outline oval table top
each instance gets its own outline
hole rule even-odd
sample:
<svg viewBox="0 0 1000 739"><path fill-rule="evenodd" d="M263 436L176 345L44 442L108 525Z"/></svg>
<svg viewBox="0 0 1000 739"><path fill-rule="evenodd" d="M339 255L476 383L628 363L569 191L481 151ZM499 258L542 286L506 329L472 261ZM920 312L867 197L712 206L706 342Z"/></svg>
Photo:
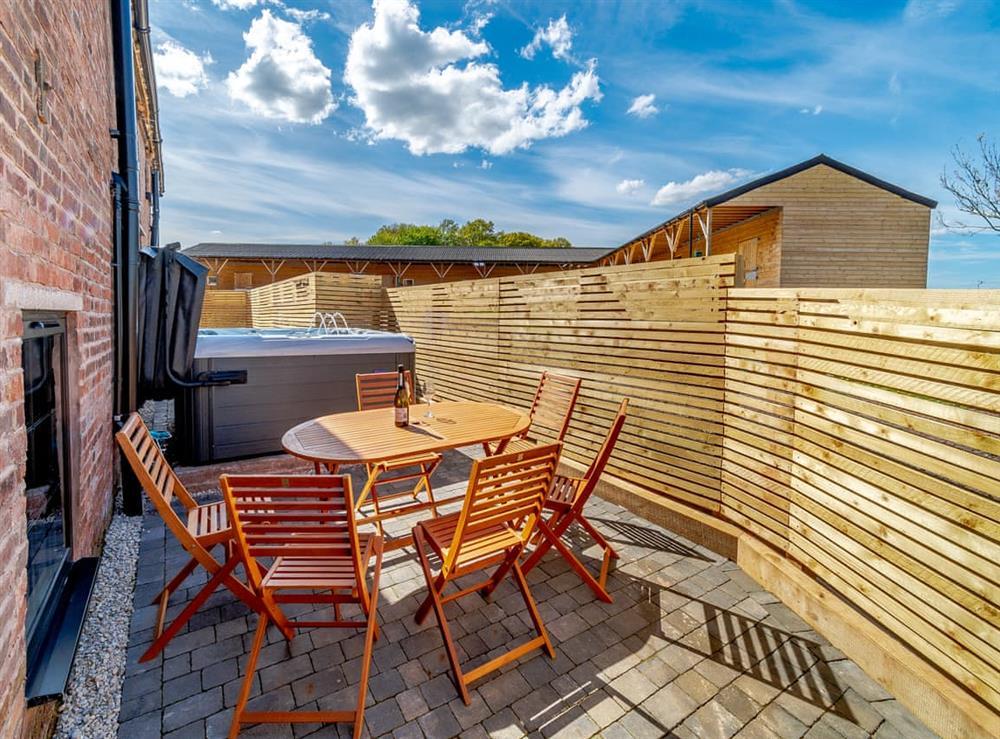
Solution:
<svg viewBox="0 0 1000 739"><path fill-rule="evenodd" d="M415 404L410 407L411 424L403 429L393 425L394 409L390 408L332 414L307 421L288 430L282 437L282 445L288 453L310 461L337 464L372 463L511 438L529 428L528 414L498 404L478 402L443 401L432 404L433 419L423 418L427 405Z"/></svg>

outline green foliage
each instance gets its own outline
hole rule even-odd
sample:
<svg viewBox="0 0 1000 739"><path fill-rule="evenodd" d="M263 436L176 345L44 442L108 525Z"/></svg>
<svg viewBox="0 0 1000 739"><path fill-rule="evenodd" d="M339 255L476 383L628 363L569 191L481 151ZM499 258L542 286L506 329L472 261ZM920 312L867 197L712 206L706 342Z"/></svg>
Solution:
<svg viewBox="0 0 1000 739"><path fill-rule="evenodd" d="M366 242L373 245L439 245L441 241L441 235L437 227L430 226L400 223L383 226L372 236Z"/></svg>
<svg viewBox="0 0 1000 739"><path fill-rule="evenodd" d="M485 219L473 219L461 225L451 219L445 219L437 226L400 223L385 225L378 229L365 243L372 245L424 245L522 247L552 247L561 248L573 246L568 239L561 237L546 239L530 233L521 231L504 232L497 231L493 222ZM346 243L358 243L354 240Z"/></svg>

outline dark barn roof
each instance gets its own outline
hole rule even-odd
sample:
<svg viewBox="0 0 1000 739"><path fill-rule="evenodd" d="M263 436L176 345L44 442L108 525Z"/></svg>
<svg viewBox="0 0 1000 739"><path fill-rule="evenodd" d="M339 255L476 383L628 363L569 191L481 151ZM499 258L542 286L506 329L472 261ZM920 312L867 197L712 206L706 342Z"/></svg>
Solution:
<svg viewBox="0 0 1000 739"><path fill-rule="evenodd" d="M658 225L627 241L618 248L622 248L647 237L660 230L673 221L705 208L720 205L748 192L794 175L818 165L825 165L901 197L932 209L937 207L937 201L907 190L823 154L812 158L773 173L769 174L706 199L664 221Z"/></svg>
<svg viewBox="0 0 1000 739"><path fill-rule="evenodd" d="M184 254L191 257L249 259L302 259L315 260L420 263L549 264L590 264L613 252L616 248L535 248L501 247L328 245L302 244L224 243L200 243L182 250Z"/></svg>

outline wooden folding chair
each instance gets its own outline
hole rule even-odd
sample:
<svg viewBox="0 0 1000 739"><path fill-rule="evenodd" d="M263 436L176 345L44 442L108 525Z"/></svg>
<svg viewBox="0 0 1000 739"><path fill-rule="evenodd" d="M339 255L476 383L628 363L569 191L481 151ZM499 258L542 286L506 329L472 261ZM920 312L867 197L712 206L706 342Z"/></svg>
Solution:
<svg viewBox="0 0 1000 739"><path fill-rule="evenodd" d="M537 540L538 544L522 566L523 572L527 573L536 565L551 547L555 546L572 568L602 601L611 602L613 598L606 592L606 582L611 559L619 556L608 542L584 516L584 507L597 485L617 442L627 415L628 399L623 399L618 411L596 456L582 478L556 475L544 501L544 509L552 514L548 519L539 522ZM577 522L604 551L603 560L599 577L595 579L568 547L561 538L573 522Z"/></svg>
<svg viewBox="0 0 1000 739"><path fill-rule="evenodd" d="M540 516L543 498L553 479L561 445L556 442L524 451L497 455L474 462L464 502L461 511L420 522L413 530L413 537L430 593L417 611L416 620L421 623L432 608L435 612L458 689L465 704L470 705L468 684L541 646L553 659L555 654L518 561ZM475 592L494 588L511 571L539 636L463 674L444 613L444 604ZM444 596L445 587L453 580L492 566L498 566L492 575L483 581ZM427 552L429 547L442 561L437 577L432 575Z"/></svg>
<svg viewBox="0 0 1000 739"><path fill-rule="evenodd" d="M569 426L573 410L578 396L581 383L581 379L551 373L546 371L541 376L529 413L530 424L528 428L518 436L494 444L484 443L483 447L487 456L508 451L519 451L531 448L541 443L562 442Z"/></svg>
<svg viewBox="0 0 1000 739"><path fill-rule="evenodd" d="M430 453L367 465L368 478L355 503L356 510L360 510L370 495L375 514L375 524L383 535L380 504L403 497L416 499L422 488L426 490L435 515L437 511L430 477L443 459L442 454ZM398 377L396 372L378 372L356 375L357 405L359 411L393 406ZM418 480L412 490L379 495L378 487L410 480ZM413 399L412 375L405 370L404 379Z"/></svg>
<svg viewBox="0 0 1000 739"><path fill-rule="evenodd" d="M221 483L227 511L234 528L235 545L248 574L251 586L260 601L259 618L246 667L246 675L234 711L229 737L236 737L242 724L267 723L315 723L354 722L354 739L361 736L373 641L377 637L376 610L383 550L382 536L356 532L349 475L259 476L222 475ZM262 645L271 621L297 628L365 628L358 696L354 711L245 711ZM285 619L280 604L334 605L334 620ZM341 613L342 604L355 604L361 609L361 619L343 619ZM370 592L365 583L372 555L375 559ZM271 565L263 571L260 559L271 559Z"/></svg>
<svg viewBox="0 0 1000 739"><path fill-rule="evenodd" d="M231 573L241 560L232 549L233 534L223 502L200 505L193 499L164 457L138 413L132 413L114 437L143 489L168 528L191 558L152 601L159 604L154 640L140 659L141 663L154 658L179 631L220 585L224 585L253 610L260 610L259 598ZM165 630L164 623L170 597L199 565L212 577ZM226 557L221 563L210 551L218 545L223 545ZM181 519L172 504L176 497L186 511L186 521ZM293 634L287 628L283 631L289 640Z"/></svg>

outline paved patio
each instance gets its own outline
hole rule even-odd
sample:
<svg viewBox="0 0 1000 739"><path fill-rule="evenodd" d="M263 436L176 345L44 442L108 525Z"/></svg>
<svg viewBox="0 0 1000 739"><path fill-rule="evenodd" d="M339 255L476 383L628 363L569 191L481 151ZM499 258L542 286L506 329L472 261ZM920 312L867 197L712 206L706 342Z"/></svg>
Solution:
<svg viewBox="0 0 1000 739"><path fill-rule="evenodd" d="M593 498L587 514L622 555L608 585L615 602L600 603L553 551L528 578L557 652L555 661L539 653L475 684L471 706L463 705L449 676L440 634L432 614L421 627L412 618L427 589L411 549L390 552L384 564L379 606L383 637L376 643L370 677L365 737L469 736L650 737L924 737L935 736L859 668L733 564L608 502ZM187 558L154 513L145 517L119 733L123 739L226 736L257 617L227 592L217 593L156 661L136 663L150 641L157 610L148 603ZM356 694L363 635L333 628L302 631L288 644L272 629L261 657L250 708L333 710L348 706ZM523 601L508 580L489 603L474 595L447 606L463 660L483 660L528 634L530 627ZM248 726L241 735L262 737L350 736L351 725ZM470 458L454 451L435 475L439 496L463 492ZM194 575L169 611L176 614L205 578ZM596 547L586 553L596 572Z"/></svg>

